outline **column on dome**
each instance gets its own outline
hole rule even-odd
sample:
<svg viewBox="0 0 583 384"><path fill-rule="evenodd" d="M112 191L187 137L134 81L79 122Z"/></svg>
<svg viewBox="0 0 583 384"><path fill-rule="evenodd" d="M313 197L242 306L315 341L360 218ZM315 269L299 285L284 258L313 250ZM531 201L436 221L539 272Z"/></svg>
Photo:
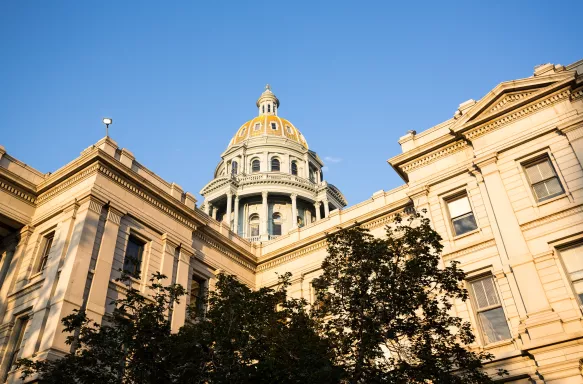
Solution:
<svg viewBox="0 0 583 384"><path fill-rule="evenodd" d="M268 192L264 191L263 193L262 191L262 200L261 221L261 226L262 226L260 234L263 236L267 236L268 234L268 204L267 200L268 196Z"/></svg>
<svg viewBox="0 0 583 384"><path fill-rule="evenodd" d="M325 199L324 201L323 199L324 211L324 217L328 217L329 215L329 204L327 199Z"/></svg>
<svg viewBox="0 0 583 384"><path fill-rule="evenodd" d="M238 234L238 225L239 205L239 196L237 195L235 195L234 208L234 215L233 226L232 230L237 234Z"/></svg>
<svg viewBox="0 0 583 384"><path fill-rule="evenodd" d="M296 195L295 193L290 195L292 204L292 223L291 228L293 229L297 228L297 215L298 217L297 210L297 193Z"/></svg>
<svg viewBox="0 0 583 384"><path fill-rule="evenodd" d="M232 192L229 191L227 194L227 205L226 212L227 226L231 229L231 222L232 202L232 196L233 196Z"/></svg>
<svg viewBox="0 0 583 384"><path fill-rule="evenodd" d="M217 208L212 205L210 205L211 213L211 217L216 220L217 210Z"/></svg>
<svg viewBox="0 0 583 384"><path fill-rule="evenodd" d="M316 219L317 221L321 219L321 214L320 210L321 202L318 201L314 203L315 210L316 214Z"/></svg>

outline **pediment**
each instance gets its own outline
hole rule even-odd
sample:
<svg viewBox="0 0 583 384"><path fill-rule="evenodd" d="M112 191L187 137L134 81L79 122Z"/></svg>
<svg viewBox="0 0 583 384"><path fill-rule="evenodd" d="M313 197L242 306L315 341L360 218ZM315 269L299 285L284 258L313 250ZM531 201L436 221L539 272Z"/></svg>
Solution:
<svg viewBox="0 0 583 384"><path fill-rule="evenodd" d="M575 71L564 71L559 73L543 76L539 76L501 83L480 100L472 106L456 112L457 121L452 128L453 131L457 131L465 127L472 126L479 124L489 119L499 116L562 88L570 82L574 80L576 75Z"/></svg>

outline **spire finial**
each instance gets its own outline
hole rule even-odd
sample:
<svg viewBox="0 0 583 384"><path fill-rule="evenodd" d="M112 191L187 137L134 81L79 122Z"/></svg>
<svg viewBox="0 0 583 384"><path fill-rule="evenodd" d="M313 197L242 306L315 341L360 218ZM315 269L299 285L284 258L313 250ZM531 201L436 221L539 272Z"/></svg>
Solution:
<svg viewBox="0 0 583 384"><path fill-rule="evenodd" d="M269 91L271 91L271 87L270 84L266 84L265 89Z"/></svg>
<svg viewBox="0 0 583 384"><path fill-rule="evenodd" d="M259 109L259 115L273 115L277 116L277 110L279 106L279 101L272 91L270 84L266 84L265 89L257 101L256 105Z"/></svg>

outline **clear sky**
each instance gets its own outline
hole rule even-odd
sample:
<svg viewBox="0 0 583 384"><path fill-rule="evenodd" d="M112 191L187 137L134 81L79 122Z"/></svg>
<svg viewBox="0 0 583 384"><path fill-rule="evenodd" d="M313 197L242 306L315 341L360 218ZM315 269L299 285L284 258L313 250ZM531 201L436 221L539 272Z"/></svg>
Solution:
<svg viewBox="0 0 583 384"><path fill-rule="evenodd" d="M385 161L401 152L397 141L408 129L420 132L451 117L461 102L471 98L478 100L500 82L531 76L535 65L548 62L568 64L583 58L580 23L576 16L583 13L582 1L492 1L488 2L350 1L52 1L0 1L0 142L10 154L43 172L55 171L106 134L100 118L108 115L115 120L109 131L119 145L133 152L137 160L167 180L197 194L213 176L214 169L233 134L243 123L256 115L255 102L267 82L281 101L279 115L293 121L328 167L324 177L343 191L351 205L369 198L377 190L395 188L403 183Z"/></svg>

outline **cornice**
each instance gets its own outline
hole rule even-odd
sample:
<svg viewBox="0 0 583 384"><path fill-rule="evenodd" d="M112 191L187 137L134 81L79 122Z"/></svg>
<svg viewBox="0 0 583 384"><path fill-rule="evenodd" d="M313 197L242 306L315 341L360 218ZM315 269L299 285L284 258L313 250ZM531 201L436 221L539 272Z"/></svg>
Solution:
<svg viewBox="0 0 583 384"><path fill-rule="evenodd" d="M571 100L574 101L583 98L583 87L573 90L573 91L571 95Z"/></svg>
<svg viewBox="0 0 583 384"><path fill-rule="evenodd" d="M29 204L34 206L37 200L33 194L27 192L22 189L17 187L5 180L0 180L0 188L8 193L13 196Z"/></svg>
<svg viewBox="0 0 583 384"><path fill-rule="evenodd" d="M257 271L255 263L245 258L240 256L223 245L212 236L200 230L195 232L194 231L194 235L204 242L207 245L217 250L225 255L242 266L253 272Z"/></svg>
<svg viewBox="0 0 583 384"><path fill-rule="evenodd" d="M521 229L525 231L559 220L572 215L577 214L583 213L583 205L579 205L544 217L536 219L520 225Z"/></svg>
<svg viewBox="0 0 583 384"><path fill-rule="evenodd" d="M94 163L88 167L68 178L62 182L40 194L37 200L37 205L41 205L56 195L68 189L89 177L97 173L99 167L99 163Z"/></svg>
<svg viewBox="0 0 583 384"><path fill-rule="evenodd" d="M536 101L516 110L510 112L481 125L471 129L463 134L463 136L470 140L475 139L500 128L506 125L514 122L542 109L549 107L570 98L571 92L569 89L563 89L548 96L541 100Z"/></svg>
<svg viewBox="0 0 583 384"><path fill-rule="evenodd" d="M408 173L417 169L428 165L442 158L463 150L468 147L468 143L463 140L459 140L461 141L456 141L444 147L437 150L431 152L421 157L400 166L403 171Z"/></svg>

